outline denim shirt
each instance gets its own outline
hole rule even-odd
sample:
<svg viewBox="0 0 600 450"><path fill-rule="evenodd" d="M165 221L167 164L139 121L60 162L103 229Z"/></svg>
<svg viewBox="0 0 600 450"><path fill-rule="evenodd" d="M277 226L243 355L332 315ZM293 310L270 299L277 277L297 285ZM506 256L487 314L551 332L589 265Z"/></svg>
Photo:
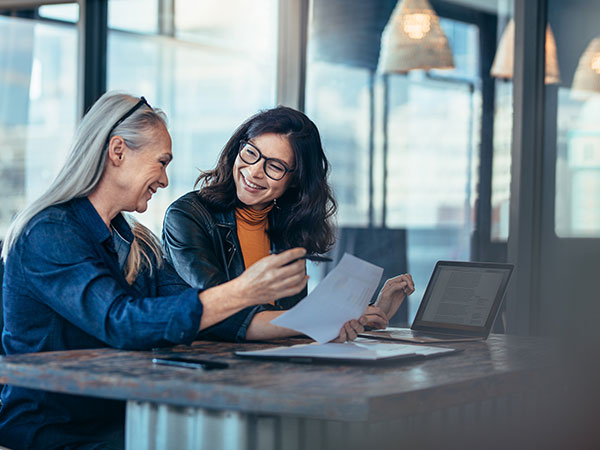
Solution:
<svg viewBox="0 0 600 450"><path fill-rule="evenodd" d="M127 349L142 349L191 343L197 335L203 310L198 297L199 289L188 288L168 263L151 271L143 269L131 286L125 281L122 268L134 235L121 213L113 219L111 226L118 234L118 240L113 236L87 198L79 198L47 209L36 215L27 225L7 258L3 284L4 306L4 326L2 341L6 354L108 347ZM55 448L88 441L104 425L124 423L123 402L52 393L9 386L5 386L1 393L2 405L0 412L0 443L13 448ZM238 330L233 326L229 333L236 335Z"/></svg>

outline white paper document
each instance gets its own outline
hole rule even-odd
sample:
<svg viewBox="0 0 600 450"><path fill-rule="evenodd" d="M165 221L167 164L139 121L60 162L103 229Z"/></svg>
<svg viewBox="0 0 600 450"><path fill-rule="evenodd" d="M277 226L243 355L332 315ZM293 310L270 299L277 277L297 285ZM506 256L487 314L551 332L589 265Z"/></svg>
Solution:
<svg viewBox="0 0 600 450"><path fill-rule="evenodd" d="M453 348L443 348L393 343L383 343L359 338L355 341L344 343L304 344L287 347L277 347L263 350L251 351L238 351L235 355L249 357L285 359L290 360L306 358L312 360L335 360L358 361L375 361L391 359L400 359L423 358L456 352Z"/></svg>
<svg viewBox="0 0 600 450"><path fill-rule="evenodd" d="M359 318L365 311L379 283L384 269L346 253L338 264L314 289L310 294L295 306L270 322L275 325L295 330L308 336L320 343L327 342L337 337L343 324L349 320Z"/></svg>

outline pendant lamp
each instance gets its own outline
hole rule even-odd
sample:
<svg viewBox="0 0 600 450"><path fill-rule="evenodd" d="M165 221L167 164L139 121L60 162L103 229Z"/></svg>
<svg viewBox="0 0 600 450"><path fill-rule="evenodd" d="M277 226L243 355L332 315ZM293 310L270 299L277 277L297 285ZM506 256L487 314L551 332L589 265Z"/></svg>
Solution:
<svg viewBox="0 0 600 450"><path fill-rule="evenodd" d="M447 39L440 26L439 19L428 0L400 0L396 6L382 34L378 71L382 73L404 73L416 69L454 69L453 57Z"/></svg>
<svg viewBox="0 0 600 450"><path fill-rule="evenodd" d="M496 52L490 73L493 77L509 79L513 78L514 68L514 59L515 25L513 18L509 22L502 35ZM558 63L556 42L552 31L549 24L546 26L545 47L545 84L557 84L561 82Z"/></svg>
<svg viewBox="0 0 600 450"><path fill-rule="evenodd" d="M572 88L576 97L585 97L585 94L600 92L600 37L592 40L580 58L574 76Z"/></svg>

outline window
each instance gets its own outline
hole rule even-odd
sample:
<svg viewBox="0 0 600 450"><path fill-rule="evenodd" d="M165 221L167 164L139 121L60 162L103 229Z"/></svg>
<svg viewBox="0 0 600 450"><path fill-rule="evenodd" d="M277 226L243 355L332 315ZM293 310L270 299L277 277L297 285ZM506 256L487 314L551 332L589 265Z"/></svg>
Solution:
<svg viewBox="0 0 600 450"><path fill-rule="evenodd" d="M77 118L76 104L77 68L77 35L75 26L43 21L0 16L0 99L0 171L4 184L2 204L0 211L0 239L4 236L14 215L42 193L54 177L68 149Z"/></svg>
<svg viewBox="0 0 600 450"><path fill-rule="evenodd" d="M140 1L126 0L110 0L109 5L108 67L108 88L145 96L151 104L161 108L167 113L173 142L174 159L168 170L170 186L158 192L149 204L149 210L138 218L156 233L160 233L165 210L172 201L192 189L200 170L210 170L216 163L218 154L237 126L257 111L275 106L275 81L277 26L277 0L250 2L239 0L228 0L223 2L180 0L174 1L172 10L162 11L155 5L144 6L143 18L137 14ZM132 22L130 17L139 17Z"/></svg>
<svg viewBox="0 0 600 450"><path fill-rule="evenodd" d="M600 92L577 90L577 82L574 87L564 86L545 94L558 96L558 108L555 113L557 130L556 147L555 233L563 238L600 238L600 126L598 122L600 115ZM576 70L594 70L582 64L582 68ZM547 110L546 114L552 114L552 110ZM583 52L579 56L583 57Z"/></svg>
<svg viewBox="0 0 600 450"><path fill-rule="evenodd" d="M353 2L314 0L308 50L306 100L307 112L321 130L326 153L332 165L331 180L339 204L338 233L343 236L347 230L363 229L358 235L378 251L371 261L385 267L384 277L397 275L399 270L411 272L418 290L409 300L408 311L393 319L396 324L411 323L436 261L441 259L470 260L479 182L492 182L478 179L481 143L483 114L479 27L473 23L447 17L440 17L440 25L449 42L456 68L450 70L410 71L405 74L380 74L377 70L382 31L392 12L396 2ZM434 2L461 5L464 11L489 14L497 12L464 7L464 2Z"/></svg>
<svg viewBox="0 0 600 450"><path fill-rule="evenodd" d="M506 242L509 234L509 213L511 166L512 130L513 116L513 88L512 80L500 80L495 81L495 101L494 124L492 189L491 202L491 227L490 232L492 241L501 242Z"/></svg>

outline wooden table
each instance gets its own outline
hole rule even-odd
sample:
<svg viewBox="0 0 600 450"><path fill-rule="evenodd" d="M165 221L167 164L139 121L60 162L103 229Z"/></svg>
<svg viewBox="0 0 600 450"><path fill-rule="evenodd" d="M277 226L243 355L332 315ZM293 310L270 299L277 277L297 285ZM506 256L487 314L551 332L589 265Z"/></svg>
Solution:
<svg viewBox="0 0 600 450"><path fill-rule="evenodd" d="M380 447L397 448L397 438L406 443L410 437L418 441L420 434L446 430L458 434L469 431L474 423L510 423L524 411L533 398L538 409L541 389L547 392L550 373L557 364L551 347L546 339L493 335L486 341L445 345L463 349L461 353L423 361L401 362L379 366L269 362L244 359L234 356L234 351L269 347L280 343L255 343L237 344L200 341L190 346L144 352L107 349L54 352L7 356L0 359L0 383L58 392L125 400L127 404L126 435L127 448L175 449L179 448L236 449L364 448L365 443L377 443ZM206 371L155 365L150 361L154 356L177 353L228 362L230 367L224 370ZM286 344L306 342L298 339L289 339Z"/></svg>

